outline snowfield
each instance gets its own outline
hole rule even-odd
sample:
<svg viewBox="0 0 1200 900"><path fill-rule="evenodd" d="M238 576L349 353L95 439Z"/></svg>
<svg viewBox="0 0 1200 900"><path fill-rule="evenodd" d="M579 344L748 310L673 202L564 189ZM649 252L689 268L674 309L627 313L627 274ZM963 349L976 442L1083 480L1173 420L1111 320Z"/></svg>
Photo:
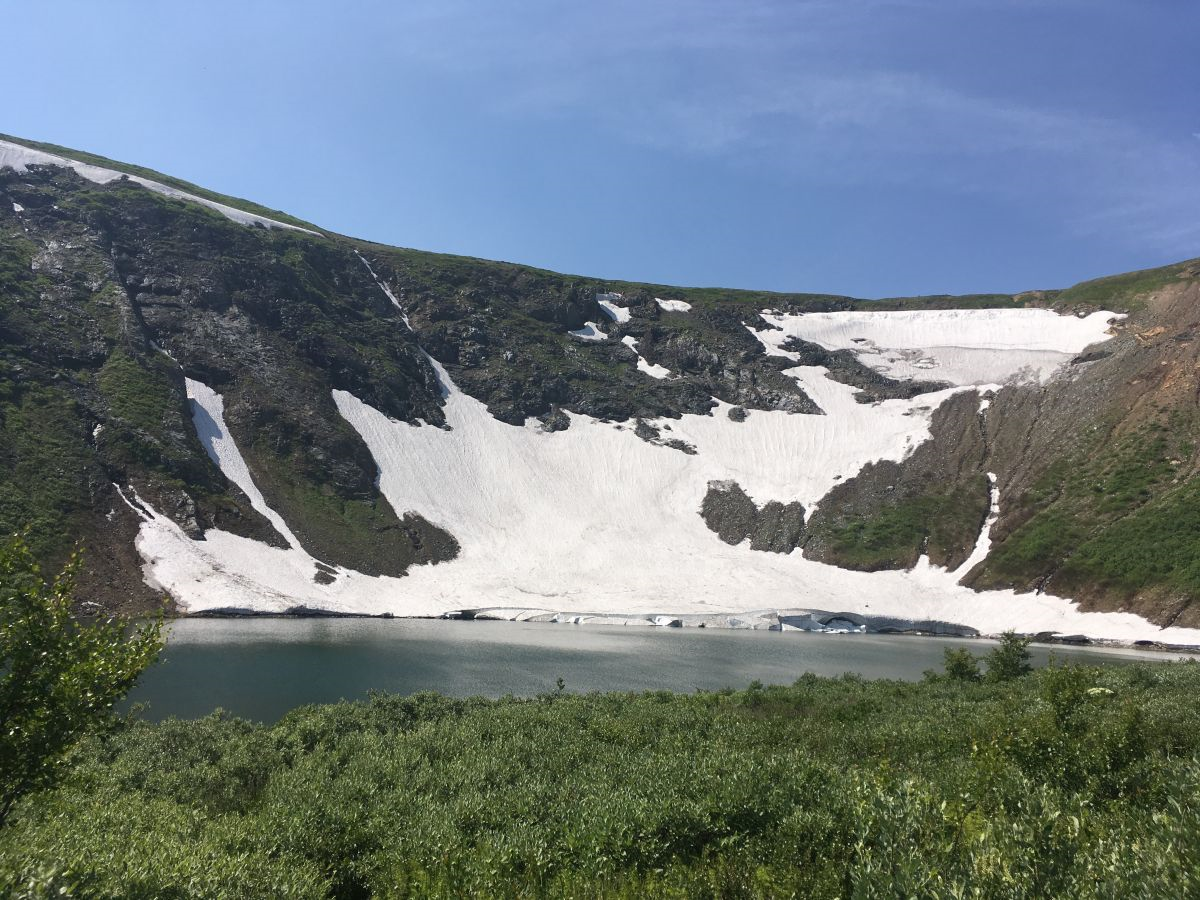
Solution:
<svg viewBox="0 0 1200 900"><path fill-rule="evenodd" d="M606 341L608 336L605 332L601 331L598 323L592 322L586 322L582 328L568 331L568 333L584 340L593 341Z"/></svg>
<svg viewBox="0 0 1200 900"><path fill-rule="evenodd" d="M662 310L672 312L687 312L691 310L692 304L679 300L665 300L661 298L655 297L654 300Z"/></svg>
<svg viewBox="0 0 1200 900"><path fill-rule="evenodd" d="M86 179L102 185L124 177L151 190L169 197L199 204L212 209L241 224L303 231L316 236L317 232L251 213L168 186L153 180L85 163L11 142L0 140L0 169L11 168L18 172L25 172L29 165L58 166L72 169Z"/></svg>
<svg viewBox="0 0 1200 900"><path fill-rule="evenodd" d="M122 492L129 506L143 520L136 540L147 584L168 593L188 612L216 609L244 612L285 612L299 607L381 613L387 611L388 596L400 583L398 579L372 577L326 565L308 554L280 516L267 505L225 423L223 397L199 381L186 379L187 391L191 403L193 422L202 445L227 478L244 491L254 509L264 515L289 544L285 550L215 529L208 530L203 541L192 541L173 521L155 511L132 491L133 502ZM324 572L336 575L332 584L322 585L313 580L319 565Z"/></svg>
<svg viewBox="0 0 1200 900"><path fill-rule="evenodd" d="M765 344L776 349L792 336L832 350L851 350L863 363L893 379L939 381L957 385L978 385L1014 382L1042 382L1090 344L1105 340L1112 320L1123 317L1102 310L1081 318L1038 309L997 309L983 310L898 311L813 313L800 315L764 313L761 318L780 329L759 334Z"/></svg>
<svg viewBox="0 0 1200 900"><path fill-rule="evenodd" d="M445 413L450 430L394 421L345 391L333 393L339 412L363 437L380 467L380 488L398 513L413 511L453 533L463 547L459 558L446 563L412 567L404 578L371 577L337 568L332 585L314 582L318 564L267 506L224 423L221 397L199 382L188 381L197 433L215 462L290 542L284 550L212 529L203 541L191 541L174 522L139 503L130 503L143 520L137 543L148 582L170 593L187 611L224 610L282 612L300 607L340 612L426 616L487 606L491 617L517 619L558 612L557 621L626 621L626 616L678 616L810 608L960 623L992 635L1008 628L1087 635L1094 638L1200 644L1200 630L1159 628L1132 614L1082 613L1066 598L1001 591L975 593L956 581L989 552L989 530L1003 501L993 485L991 513L970 560L953 573L922 561L910 572L857 573L805 559L799 551L783 556L726 545L704 526L698 511L709 481L734 479L758 502L800 500L810 511L837 481L852 476L869 460L901 459L928 437L931 413L944 399L978 381L1001 382L1028 375L1030 348L1068 358L1096 339L1103 340L1109 313L1058 324L1036 309L925 314L941 328L914 315L896 336L852 313L842 325L821 321L822 334L912 344L919 333L934 335L933 347L987 351L952 359L963 385L910 399L858 404L852 388L829 379L821 367L796 367L788 371L826 412L821 416L751 410L746 422L732 422L723 404L713 414L652 423L697 447L694 456L637 439L630 424L605 423L572 413L568 431L544 432L534 420L518 428L496 421L481 403L461 392L441 366L434 363L447 390ZM758 332L768 346L781 341L779 331ZM980 362L982 375L962 370L969 358ZM1028 337L1018 339L1022 320Z"/></svg>

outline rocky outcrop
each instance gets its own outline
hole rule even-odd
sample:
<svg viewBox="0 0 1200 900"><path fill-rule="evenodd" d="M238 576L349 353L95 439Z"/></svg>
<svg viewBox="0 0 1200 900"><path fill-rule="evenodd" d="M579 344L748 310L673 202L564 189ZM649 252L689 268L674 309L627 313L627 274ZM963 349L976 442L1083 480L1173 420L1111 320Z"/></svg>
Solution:
<svg viewBox="0 0 1200 900"><path fill-rule="evenodd" d="M1113 324L1114 337L1101 348L1083 352L1047 384L1006 385L983 405L975 392L960 393L934 413L931 439L902 461L871 464L826 495L810 519L803 551L808 557L853 569L907 568L926 552L932 562L954 569L969 555L987 512L987 471L996 473L1001 515L991 532L992 548L985 561L964 575L963 582L979 589L1010 588L1019 591L1044 591L1077 599L1087 611L1134 611L1162 625L1200 626L1200 577L1195 574L1196 547L1200 545L1199 414L1200 383L1200 264L1185 264L1086 284L1065 292L1031 294L1027 301L1086 316L1099 308L1127 308L1129 317Z"/></svg>
<svg viewBox="0 0 1200 900"><path fill-rule="evenodd" d="M804 546L804 556L843 567L866 570L911 568L923 553L935 564L953 569L969 557L990 506L986 472L989 458L987 418L980 411L980 396L971 390L952 396L933 413L930 438L901 463L889 461L868 464L855 476L836 486L823 498L811 517Z"/></svg>
<svg viewBox="0 0 1200 900"><path fill-rule="evenodd" d="M1005 389L997 395L991 411L992 454L1001 494L1001 516L994 530L997 546L970 580L972 586L1041 590L1078 598L1086 610L1133 610L1161 624L1200 625L1200 577L1195 574L1196 547L1200 545L1200 521L1197 517L1200 420L1196 405L1200 392L1200 268L1186 264L1158 273L1158 283L1129 299L1130 317L1114 326L1116 336L1099 353L1081 354L1068 376L1036 389Z"/></svg>
<svg viewBox="0 0 1200 900"><path fill-rule="evenodd" d="M709 529L715 532L726 544L737 545L749 538L751 549L766 552L789 553L799 545L805 533L805 514L803 506L796 502L784 504L778 501L769 501L760 508L734 481L715 481L709 483L707 492L702 502L700 513Z"/></svg>
<svg viewBox="0 0 1200 900"><path fill-rule="evenodd" d="M942 382L918 381L903 381L890 378L864 365L853 352L848 350L830 351L815 343L791 337L782 345L782 349L796 355L796 365L825 367L833 379L859 389L854 398L859 402L868 403L889 399L907 399L926 393L943 389L950 386Z"/></svg>
<svg viewBox="0 0 1200 900"><path fill-rule="evenodd" d="M500 420L518 426L530 418L544 419L558 408L604 420L623 421L709 413L714 398L753 409L773 409L815 414L821 411L782 370L789 366L786 359L769 356L741 323L750 314L740 309L698 309L686 314L666 316L646 291L631 291L614 302L628 312L628 321L616 322L595 301L602 287L594 282L482 261L460 276L448 280L446 271L405 266L401 254L376 252L372 265L399 288L406 300L409 318L421 345L449 370L457 385L487 404L489 411ZM607 340L581 341L569 335L588 321L601 323ZM669 368L672 377L655 380L637 369L638 352L649 362ZM620 341L627 336L639 341L637 354Z"/></svg>
<svg viewBox="0 0 1200 900"><path fill-rule="evenodd" d="M204 381L227 397L228 422L268 503L288 520L310 553L331 563L373 574L402 574L410 564L450 558L458 549L453 537L415 516L398 517L376 488L377 467L358 435L342 421L331 400L331 390L345 389L396 418L441 422L441 392L436 375L391 302L350 248L304 233L247 228L199 207L171 201L131 183L94 184L54 168L0 172L0 191L23 208L19 218L8 202L0 208L3 354L0 370L0 447L11 462L0 498L0 524L11 529L33 524L33 542L51 566L61 561L77 537L89 548L88 583L108 605L150 601L147 588L130 589L130 538L113 484L128 487L198 540L213 527L282 547L283 540L212 463L195 436L183 377ZM17 481L28 468L64 474L35 486Z"/></svg>

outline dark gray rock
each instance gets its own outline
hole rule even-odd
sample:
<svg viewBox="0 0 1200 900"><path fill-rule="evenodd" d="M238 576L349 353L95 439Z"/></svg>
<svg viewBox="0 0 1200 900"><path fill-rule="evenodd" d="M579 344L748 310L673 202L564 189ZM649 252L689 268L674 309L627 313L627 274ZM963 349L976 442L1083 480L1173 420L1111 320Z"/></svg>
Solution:
<svg viewBox="0 0 1200 900"><path fill-rule="evenodd" d="M777 501L770 501L759 509L737 483L732 481L714 481L709 483L708 490L702 502L700 513L707 526L728 544L737 545L750 537L752 549L766 552L789 553L799 545L804 535L804 507L797 502L783 504Z"/></svg>
<svg viewBox="0 0 1200 900"><path fill-rule="evenodd" d="M866 403L889 399L908 399L921 394L946 388L948 384L943 382L896 380L888 377L864 365L851 350L830 351L815 343L792 337L782 344L782 349L800 355L796 365L826 367L831 378L860 389L854 398L859 402Z"/></svg>

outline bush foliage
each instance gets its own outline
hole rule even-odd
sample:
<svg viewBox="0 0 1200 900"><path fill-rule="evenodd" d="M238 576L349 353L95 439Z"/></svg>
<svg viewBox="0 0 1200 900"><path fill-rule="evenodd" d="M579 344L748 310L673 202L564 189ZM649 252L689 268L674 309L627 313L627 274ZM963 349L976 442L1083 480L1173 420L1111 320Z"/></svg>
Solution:
<svg viewBox="0 0 1200 900"><path fill-rule="evenodd" d="M14 804L24 794L52 783L62 773L67 751L77 739L108 716L114 703L125 695L141 672L156 658L161 645L160 622L147 623L128 635L124 624L115 620L86 624L71 616L72 585L77 564L74 560L58 578L49 583L41 575L32 553L19 535L0 540L0 827Z"/></svg>
<svg viewBox="0 0 1200 900"><path fill-rule="evenodd" d="M805 676L789 687L755 686L743 692L546 695L535 699L461 700L428 694L300 708L270 727L215 714L197 721L127 722L85 740L68 781L21 802L0 835L0 894L18 897L329 897L500 896L545 897L1184 897L1200 892L1200 765L1199 666L1183 664L1110 668L1054 667L1007 680L937 679L919 684Z"/></svg>

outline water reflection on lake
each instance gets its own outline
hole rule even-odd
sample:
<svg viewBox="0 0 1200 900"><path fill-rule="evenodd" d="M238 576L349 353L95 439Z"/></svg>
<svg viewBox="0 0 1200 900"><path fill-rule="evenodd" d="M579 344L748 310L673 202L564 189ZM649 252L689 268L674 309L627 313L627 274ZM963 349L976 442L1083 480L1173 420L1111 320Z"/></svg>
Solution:
<svg viewBox="0 0 1200 900"><path fill-rule="evenodd" d="M964 646L981 655L993 645L987 641L893 635L829 635L808 633L496 622L393 619L185 619L172 623L163 660L144 675L128 701L150 704L144 715L150 719L202 717L218 706L242 717L271 722L298 705L361 698L371 689L402 693L433 689L452 696L530 696L554 689L558 677L574 692L745 688L751 681L788 685L806 671L829 676L853 671L867 678L919 679L924 670L941 667L945 646ZM1033 646L1034 662L1043 665L1051 653L1063 660L1098 663L1175 659L1179 654L1087 647Z"/></svg>

